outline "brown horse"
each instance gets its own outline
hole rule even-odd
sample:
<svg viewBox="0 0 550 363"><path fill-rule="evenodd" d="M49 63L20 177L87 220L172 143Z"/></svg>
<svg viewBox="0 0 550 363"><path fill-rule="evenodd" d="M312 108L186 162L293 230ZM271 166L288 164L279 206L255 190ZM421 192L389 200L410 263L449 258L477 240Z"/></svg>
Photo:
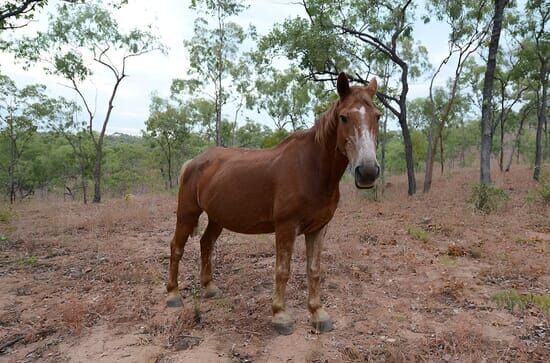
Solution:
<svg viewBox="0 0 550 363"><path fill-rule="evenodd" d="M200 241L201 255L201 281L206 297L215 296L219 291L212 281L212 249L223 228L240 233L251 234L276 233L275 287L272 303L272 326L280 334L290 334L293 330L293 320L285 310L285 288L289 276L291 256L296 235L305 234L309 294L307 302L313 326L321 331L332 331L332 321L321 305L320 294L320 257L327 224L332 218L339 200L339 182L348 165L358 188L369 188L373 186L380 170L376 158L376 152L379 112L372 102L377 88L376 79L372 79L367 87L350 87L347 76L342 72L337 79L338 100L318 119L312 128L294 133L273 148L264 150L212 148L182 166L178 199L176 231L171 246L167 306L178 306L182 304L178 288L178 266L187 240L197 226L200 213L207 212L208 225Z"/></svg>

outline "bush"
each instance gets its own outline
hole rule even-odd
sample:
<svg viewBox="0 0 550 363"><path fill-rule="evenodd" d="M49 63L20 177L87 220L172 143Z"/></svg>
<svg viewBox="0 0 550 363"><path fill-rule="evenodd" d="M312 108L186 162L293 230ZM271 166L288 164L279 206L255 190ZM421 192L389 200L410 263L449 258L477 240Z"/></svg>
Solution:
<svg viewBox="0 0 550 363"><path fill-rule="evenodd" d="M408 226L407 231L408 234L414 238L425 243L429 241L430 237L430 233L421 228L414 226L410 225L412 226Z"/></svg>
<svg viewBox="0 0 550 363"><path fill-rule="evenodd" d="M534 305L541 309L545 314L550 314L550 295L546 294L539 295L530 293L524 294L520 293L514 289L513 289L496 292L490 298L500 307L504 307L511 311L513 311L516 307L521 310L525 309L529 305Z"/></svg>
<svg viewBox="0 0 550 363"><path fill-rule="evenodd" d="M541 177L538 186L529 192L528 201L534 203L541 203L544 205L550 205L550 173L544 173Z"/></svg>
<svg viewBox="0 0 550 363"><path fill-rule="evenodd" d="M496 211L500 209L505 205L509 198L508 194L502 189L492 185L481 184L477 184L473 186L471 195L468 201L474 205L476 209L486 213L490 213Z"/></svg>

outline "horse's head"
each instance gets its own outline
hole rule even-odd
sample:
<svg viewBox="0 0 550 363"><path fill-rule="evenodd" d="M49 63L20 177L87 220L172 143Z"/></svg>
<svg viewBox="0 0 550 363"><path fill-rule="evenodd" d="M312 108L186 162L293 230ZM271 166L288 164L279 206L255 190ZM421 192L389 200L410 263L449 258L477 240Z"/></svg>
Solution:
<svg viewBox="0 0 550 363"><path fill-rule="evenodd" d="M380 173L380 168L376 158L376 150L378 134L378 126L381 113L375 106L373 101L377 88L377 80L373 77L367 87L350 87L348 79L344 73L340 73L337 82L337 90L340 97L336 110L338 119L337 138L337 149L349 159L349 169L355 179L356 188L372 188Z"/></svg>

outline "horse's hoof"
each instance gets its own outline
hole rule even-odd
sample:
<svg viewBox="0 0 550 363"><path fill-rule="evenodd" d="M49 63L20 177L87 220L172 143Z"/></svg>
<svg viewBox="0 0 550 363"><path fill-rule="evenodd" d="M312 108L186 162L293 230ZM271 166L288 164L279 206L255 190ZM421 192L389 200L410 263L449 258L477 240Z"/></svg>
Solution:
<svg viewBox="0 0 550 363"><path fill-rule="evenodd" d="M293 333L293 321L291 317L287 314L283 312L278 312L272 319L272 326L275 331L279 334L284 335L289 335Z"/></svg>
<svg viewBox="0 0 550 363"><path fill-rule="evenodd" d="M210 283L205 287L204 294L204 298L217 298L221 296L221 290L212 283Z"/></svg>
<svg viewBox="0 0 550 363"><path fill-rule="evenodd" d="M327 320L312 322L312 326L317 330L321 332L329 332L333 330L333 324L331 320L329 319Z"/></svg>
<svg viewBox="0 0 550 363"><path fill-rule="evenodd" d="M276 332L281 335L291 335L293 332L293 324L284 324L272 323L272 326L275 331Z"/></svg>
<svg viewBox="0 0 550 363"><path fill-rule="evenodd" d="M320 308L316 311L316 312L312 314L312 320L311 318L312 325L315 329L321 332L329 332L333 330L333 325L332 321L329 316L324 309Z"/></svg>
<svg viewBox="0 0 550 363"><path fill-rule="evenodd" d="M167 298L166 299L166 306L172 308L182 307L183 305L182 299L181 298L178 292L172 292L170 293L169 293Z"/></svg>

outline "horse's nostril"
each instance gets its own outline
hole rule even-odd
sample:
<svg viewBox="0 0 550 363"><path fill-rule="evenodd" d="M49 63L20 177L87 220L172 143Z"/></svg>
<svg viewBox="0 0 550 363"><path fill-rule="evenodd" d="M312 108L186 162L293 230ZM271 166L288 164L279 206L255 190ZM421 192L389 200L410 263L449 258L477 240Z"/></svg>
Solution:
<svg viewBox="0 0 550 363"><path fill-rule="evenodd" d="M357 166L355 169L355 173L356 175L361 177L362 176L360 168L360 166Z"/></svg>
<svg viewBox="0 0 550 363"><path fill-rule="evenodd" d="M380 166L378 165L376 165L377 170L376 175L376 177L379 177L380 175Z"/></svg>

